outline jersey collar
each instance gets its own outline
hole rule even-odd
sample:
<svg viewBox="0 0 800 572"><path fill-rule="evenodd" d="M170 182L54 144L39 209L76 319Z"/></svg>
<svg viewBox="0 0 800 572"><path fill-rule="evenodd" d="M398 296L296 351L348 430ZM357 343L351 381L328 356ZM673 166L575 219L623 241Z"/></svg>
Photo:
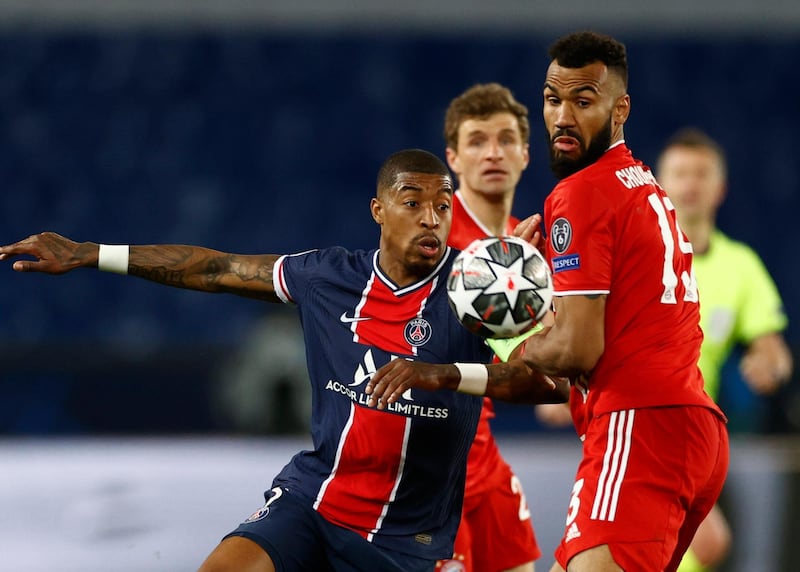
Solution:
<svg viewBox="0 0 800 572"><path fill-rule="evenodd" d="M436 279L443 268L450 263L450 257L452 250L448 245L442 258L428 276L416 282L401 288L388 277L381 269L378 262L380 249L376 250L373 256L373 269L377 277L397 296L401 296L409 292L416 290L421 287Z"/></svg>

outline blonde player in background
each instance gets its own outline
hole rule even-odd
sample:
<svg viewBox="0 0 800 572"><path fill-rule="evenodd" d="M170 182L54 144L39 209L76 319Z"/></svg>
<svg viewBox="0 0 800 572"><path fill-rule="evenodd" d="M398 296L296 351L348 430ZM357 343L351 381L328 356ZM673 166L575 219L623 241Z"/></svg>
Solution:
<svg viewBox="0 0 800 572"><path fill-rule="evenodd" d="M447 244L462 250L475 239L491 236L511 235L518 221L511 213L516 187L529 162L529 124L527 108L516 100L509 89L496 83L474 85L452 100L446 112L444 129L447 163L457 177L458 189L454 194L452 225ZM541 554L533 530L530 514L521 483L501 454L492 433L489 421L495 416L491 399L485 398L476 436L469 453L464 508L452 559L438 563L437 569L445 571L488 572L534 572L534 562ZM498 540L502 538L502 549L498 548Z"/></svg>
<svg viewBox="0 0 800 572"><path fill-rule="evenodd" d="M704 333L699 363L704 378L706 392L716 400L719 394L721 370L735 345L743 345L746 349L739 366L742 377L753 391L759 394L770 394L790 379L792 368L791 353L781 333L788 323L777 288L759 257L749 246L731 239L716 228L717 212L725 197L727 172L724 152L716 142L699 129L686 128L679 131L668 140L657 162L657 178L675 206L679 223L694 247L694 267L700 295L701 327ZM700 526L679 568L679 572L695 572L710 569L722 562L731 545L731 531L719 507L715 506Z"/></svg>

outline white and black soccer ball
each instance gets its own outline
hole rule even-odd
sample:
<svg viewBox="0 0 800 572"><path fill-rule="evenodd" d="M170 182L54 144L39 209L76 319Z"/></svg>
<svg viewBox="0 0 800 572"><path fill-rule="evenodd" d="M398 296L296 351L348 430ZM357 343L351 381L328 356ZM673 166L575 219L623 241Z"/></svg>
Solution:
<svg viewBox="0 0 800 572"><path fill-rule="evenodd" d="M454 259L447 285L450 306L458 319L468 330L484 338L507 338L519 335L533 328L551 307L553 292L552 276L544 256L528 242L515 237L491 237L477 240L469 245Z"/></svg>

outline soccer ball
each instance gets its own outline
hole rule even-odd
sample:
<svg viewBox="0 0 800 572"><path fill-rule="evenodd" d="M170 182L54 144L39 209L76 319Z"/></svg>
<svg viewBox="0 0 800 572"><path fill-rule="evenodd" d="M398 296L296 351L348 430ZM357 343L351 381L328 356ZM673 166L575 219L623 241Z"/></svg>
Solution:
<svg viewBox="0 0 800 572"><path fill-rule="evenodd" d="M543 255L529 243L516 237L491 237L476 240L469 245L454 259L447 285L450 306L458 319L468 330L484 338L506 338L518 336L534 327L550 307L553 295L552 275Z"/></svg>

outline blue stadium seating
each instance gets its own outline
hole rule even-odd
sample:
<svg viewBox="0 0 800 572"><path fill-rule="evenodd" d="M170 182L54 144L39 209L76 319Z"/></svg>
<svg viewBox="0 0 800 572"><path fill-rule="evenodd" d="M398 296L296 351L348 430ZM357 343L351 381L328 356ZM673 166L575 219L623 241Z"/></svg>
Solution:
<svg viewBox="0 0 800 572"><path fill-rule="evenodd" d="M193 243L238 252L282 252L338 244L353 248L374 246L378 234L367 210L380 160L399 148L423 147L443 155L441 124L449 99L474 82L501 81L532 109L532 164L522 183L515 211L520 217L537 210L554 181L547 170L539 113L547 38L518 35L438 38L433 36L179 32L62 32L2 30L0 38L0 205L3 215L0 242L7 243L41 230L55 230L78 240L114 243ZM639 157L652 164L664 139L677 128L690 123L706 129L730 151L730 197L722 212L722 227L759 249L778 282L794 324L800 321L800 293L791 285L799 280L795 245L800 244L800 227L793 218L800 205L796 136L800 131L800 114L789 96L797 91L800 44L789 39L680 41L654 37L629 40L633 113L625 135ZM264 310L257 302L174 291L136 280L85 272L58 278L15 275L4 264L0 284L0 342L58 344L75 339L103 345L237 344Z"/></svg>

